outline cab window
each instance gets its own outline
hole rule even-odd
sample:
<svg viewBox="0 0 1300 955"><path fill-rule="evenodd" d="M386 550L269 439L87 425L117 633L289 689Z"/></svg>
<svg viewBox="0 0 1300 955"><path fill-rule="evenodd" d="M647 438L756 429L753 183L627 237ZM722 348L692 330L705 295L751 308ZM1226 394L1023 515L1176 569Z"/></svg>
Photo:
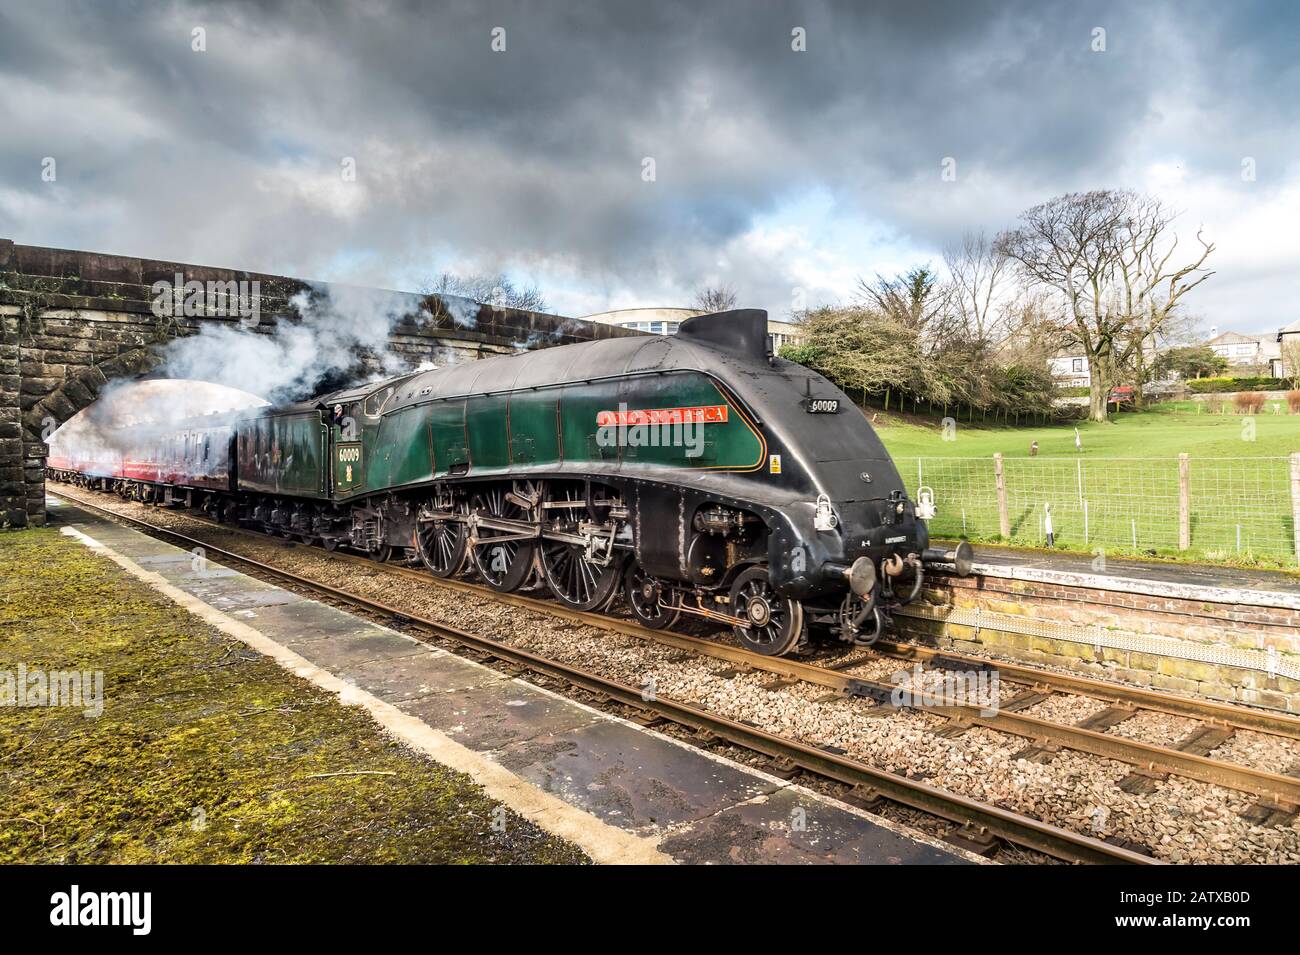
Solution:
<svg viewBox="0 0 1300 955"><path fill-rule="evenodd" d="M366 399L364 406L364 412L367 416L374 417L379 416L384 406L396 391L395 387L390 385L375 392Z"/></svg>

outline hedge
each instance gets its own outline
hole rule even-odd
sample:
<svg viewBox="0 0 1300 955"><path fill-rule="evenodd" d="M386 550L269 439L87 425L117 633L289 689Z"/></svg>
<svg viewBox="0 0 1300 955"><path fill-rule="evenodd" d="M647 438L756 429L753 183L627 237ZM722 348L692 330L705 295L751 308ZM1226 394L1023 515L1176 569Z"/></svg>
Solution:
<svg viewBox="0 0 1300 955"><path fill-rule="evenodd" d="M1192 392L1200 394L1217 393L1257 390L1272 391L1284 391L1291 387L1292 380L1288 378L1258 377L1235 378L1231 377L1210 378L1189 380L1187 384Z"/></svg>

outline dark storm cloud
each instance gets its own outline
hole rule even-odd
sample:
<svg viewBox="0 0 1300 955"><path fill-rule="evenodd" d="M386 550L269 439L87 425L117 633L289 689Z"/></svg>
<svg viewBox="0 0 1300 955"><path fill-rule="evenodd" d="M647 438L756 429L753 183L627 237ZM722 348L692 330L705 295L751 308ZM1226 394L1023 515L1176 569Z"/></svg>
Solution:
<svg viewBox="0 0 1300 955"><path fill-rule="evenodd" d="M842 215L884 225L917 246L938 247L972 226L1001 227L1025 205L1069 189L1119 185L1148 129L1183 121L1166 113L1174 103L1194 108L1196 133L1170 146L1187 167L1235 176L1244 141L1267 156L1295 149L1294 118L1267 90L1280 79L1295 89L1287 8L1068 4L580 3L13 4L0 2L0 109L8 117L0 157L0 234L22 241L145 254L380 283L434 269L448 255L485 266L568 271L587 288L684 289L719 271L717 252L805 189L828 190ZM780 300L794 281L777 263L739 264L720 271L758 286L749 297ZM957 160L958 184L939 181L943 157ZM44 156L58 160L57 183L39 180ZM807 29L807 53L791 52L793 27ZM1107 52L1090 50L1093 28L1106 28ZM357 182L342 181L342 158L356 158ZM207 52L191 51L193 28L206 29ZM494 27L506 29L506 52L489 47ZM657 181L642 181L642 158L655 160Z"/></svg>

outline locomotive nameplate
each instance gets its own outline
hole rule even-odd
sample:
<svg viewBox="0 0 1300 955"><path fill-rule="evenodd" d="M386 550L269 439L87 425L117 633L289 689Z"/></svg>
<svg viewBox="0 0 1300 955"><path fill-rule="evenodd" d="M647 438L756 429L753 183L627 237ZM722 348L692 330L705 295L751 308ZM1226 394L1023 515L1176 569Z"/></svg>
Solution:
<svg viewBox="0 0 1300 955"><path fill-rule="evenodd" d="M598 427L649 425L702 424L727 424L729 407L725 405L629 410L624 406L617 411L604 410L597 412L596 421Z"/></svg>
<svg viewBox="0 0 1300 955"><path fill-rule="evenodd" d="M839 412L839 401L835 398L809 398L804 401L806 412L813 414L835 414Z"/></svg>

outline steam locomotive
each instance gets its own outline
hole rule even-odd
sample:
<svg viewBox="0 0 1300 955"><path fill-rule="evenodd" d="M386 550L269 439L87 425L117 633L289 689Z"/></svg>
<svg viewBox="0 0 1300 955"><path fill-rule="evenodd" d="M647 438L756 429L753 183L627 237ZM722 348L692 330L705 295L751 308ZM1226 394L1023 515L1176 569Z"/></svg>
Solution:
<svg viewBox="0 0 1300 955"><path fill-rule="evenodd" d="M888 610L917 596L929 564L970 573L971 548L932 549L923 519L875 432L844 394L815 372L770 354L765 311L738 310L690 318L674 336L623 337L492 358L409 375L278 407L214 415L166 429L135 429L116 453L61 452L48 461L50 476L149 502L200 508L214 517L332 548L344 546L380 559L417 559L438 578L471 571L499 592L544 584L560 602L580 610L605 610L621 591L634 618L649 628L669 627L683 614L731 627L742 645L769 656L798 653L815 627L848 642L870 643L882 632Z"/></svg>

